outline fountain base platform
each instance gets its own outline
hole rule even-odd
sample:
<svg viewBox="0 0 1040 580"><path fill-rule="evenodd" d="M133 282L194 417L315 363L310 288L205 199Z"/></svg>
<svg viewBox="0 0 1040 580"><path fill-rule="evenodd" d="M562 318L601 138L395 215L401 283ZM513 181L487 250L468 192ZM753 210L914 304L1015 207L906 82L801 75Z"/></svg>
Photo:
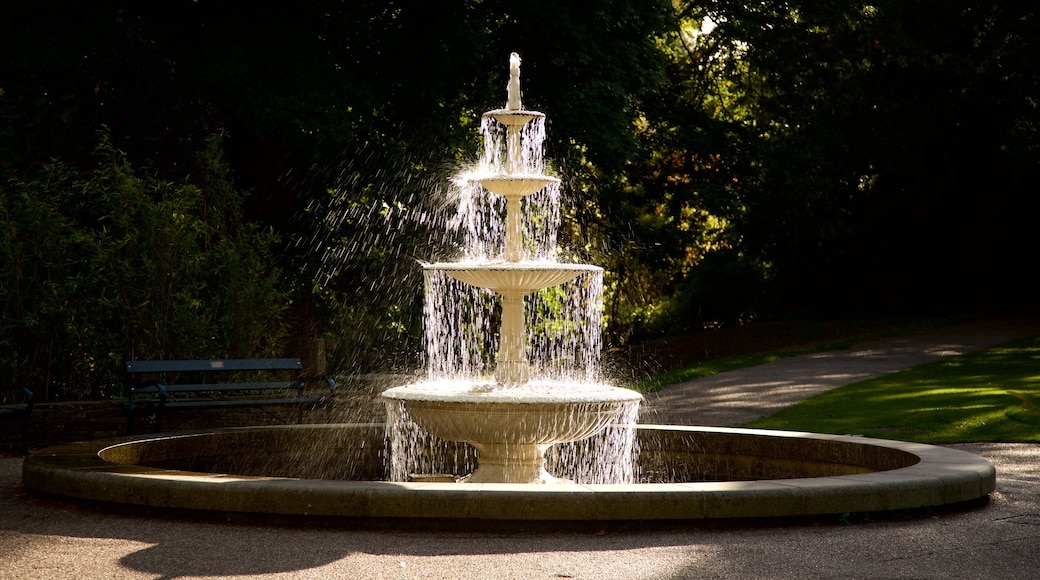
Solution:
<svg viewBox="0 0 1040 580"><path fill-rule="evenodd" d="M376 480L382 472L383 424L341 424L226 429L206 432L143 436L54 447L35 452L24 460L23 479L28 490L125 511L212 516L221 520L343 525L465 527L514 522L561 524L565 522L670 523L723 519L776 518L917 509L984 501L995 488L995 469L987 459L944 447L859 437L756 430L650 425L639 425L640 468L646 483L598 485L461 484L429 482L396 483Z"/></svg>

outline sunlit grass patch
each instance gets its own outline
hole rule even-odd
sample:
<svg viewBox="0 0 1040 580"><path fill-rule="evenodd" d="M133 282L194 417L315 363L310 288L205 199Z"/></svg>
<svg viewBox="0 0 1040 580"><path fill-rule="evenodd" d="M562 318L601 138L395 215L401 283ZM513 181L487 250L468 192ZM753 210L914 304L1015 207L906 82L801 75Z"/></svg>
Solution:
<svg viewBox="0 0 1040 580"><path fill-rule="evenodd" d="M811 398L767 418L750 423L749 427L860 435L932 443L947 443L981 441L1040 442L1040 337L1031 337L979 352L950 358L836 389Z"/></svg>

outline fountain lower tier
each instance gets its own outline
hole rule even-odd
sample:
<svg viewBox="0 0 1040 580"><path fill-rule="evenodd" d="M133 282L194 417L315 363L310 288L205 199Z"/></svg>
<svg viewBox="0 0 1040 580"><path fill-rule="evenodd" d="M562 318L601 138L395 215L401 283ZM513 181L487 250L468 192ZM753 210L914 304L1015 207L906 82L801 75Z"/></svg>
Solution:
<svg viewBox="0 0 1040 580"><path fill-rule="evenodd" d="M637 392L607 385L575 384L559 389L552 383L531 383L519 388L496 388L465 381L439 383L422 383L389 389L381 395L389 405L400 404L410 420L429 433L444 440L468 442L478 450L478 468L464 480L468 483L552 483L560 481L545 470L544 452L554 444L582 440L597 434L619 418L624 408L641 400L642 396Z"/></svg>

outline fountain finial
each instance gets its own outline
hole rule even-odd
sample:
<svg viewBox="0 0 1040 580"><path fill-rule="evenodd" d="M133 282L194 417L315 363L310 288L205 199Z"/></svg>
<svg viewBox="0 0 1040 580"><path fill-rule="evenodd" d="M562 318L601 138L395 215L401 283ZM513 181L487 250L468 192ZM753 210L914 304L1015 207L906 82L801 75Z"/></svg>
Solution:
<svg viewBox="0 0 1040 580"><path fill-rule="evenodd" d="M507 110L521 110L522 107L521 102L520 79L520 69L521 59L517 52L513 52L510 56L510 78L507 90Z"/></svg>

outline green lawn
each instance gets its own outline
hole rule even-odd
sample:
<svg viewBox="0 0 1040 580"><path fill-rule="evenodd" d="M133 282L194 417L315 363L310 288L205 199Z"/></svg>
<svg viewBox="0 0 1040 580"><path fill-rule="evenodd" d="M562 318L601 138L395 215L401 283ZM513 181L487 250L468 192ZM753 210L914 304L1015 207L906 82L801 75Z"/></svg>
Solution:
<svg viewBox="0 0 1040 580"><path fill-rule="evenodd" d="M989 442L1040 442L1040 337L1032 337L983 351L950 358L826 392L766 418L750 423L747 427L859 435L928 443Z"/></svg>

